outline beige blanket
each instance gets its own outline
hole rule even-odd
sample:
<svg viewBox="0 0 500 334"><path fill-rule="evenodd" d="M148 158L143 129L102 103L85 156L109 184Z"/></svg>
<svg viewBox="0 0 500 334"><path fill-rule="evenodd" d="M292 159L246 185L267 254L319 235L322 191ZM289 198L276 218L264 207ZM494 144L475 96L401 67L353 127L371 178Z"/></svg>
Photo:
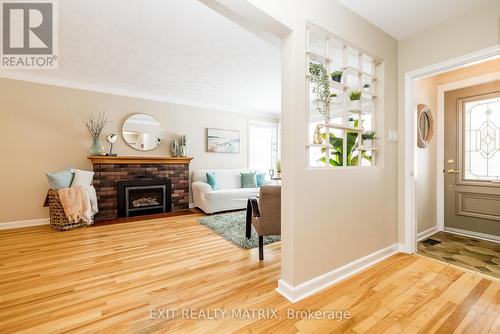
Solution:
<svg viewBox="0 0 500 334"><path fill-rule="evenodd" d="M62 206L67 217L69 221L74 222L78 222L80 219L84 221L89 224L92 222L92 209L91 204L89 198L89 194L87 190L82 186L73 186L75 187L63 188L57 190Z"/></svg>

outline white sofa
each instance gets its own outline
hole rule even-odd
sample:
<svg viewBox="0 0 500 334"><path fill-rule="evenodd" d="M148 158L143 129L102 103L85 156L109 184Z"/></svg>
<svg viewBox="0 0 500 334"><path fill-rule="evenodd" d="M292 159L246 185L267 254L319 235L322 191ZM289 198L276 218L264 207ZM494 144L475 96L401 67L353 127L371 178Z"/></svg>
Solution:
<svg viewBox="0 0 500 334"><path fill-rule="evenodd" d="M192 191L194 206L199 208L209 214L217 212L232 210L242 209L246 208L248 197L258 196L259 192L259 188L241 188L241 172L256 172L252 170L238 169L201 169L193 172L192 177ZM212 172L216 175L218 186L218 190L212 190L211 186L207 183L206 172Z"/></svg>

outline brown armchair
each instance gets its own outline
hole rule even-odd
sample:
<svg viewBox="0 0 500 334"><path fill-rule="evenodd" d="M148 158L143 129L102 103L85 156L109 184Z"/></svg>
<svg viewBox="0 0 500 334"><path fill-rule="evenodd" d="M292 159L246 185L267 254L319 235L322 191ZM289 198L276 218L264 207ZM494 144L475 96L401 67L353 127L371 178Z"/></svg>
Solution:
<svg viewBox="0 0 500 334"><path fill-rule="evenodd" d="M259 198L249 198L247 207L246 228L246 238L251 238L251 225L253 225L257 233L259 240L259 260L263 261L263 237L267 235L281 235L281 186L261 186L260 191Z"/></svg>

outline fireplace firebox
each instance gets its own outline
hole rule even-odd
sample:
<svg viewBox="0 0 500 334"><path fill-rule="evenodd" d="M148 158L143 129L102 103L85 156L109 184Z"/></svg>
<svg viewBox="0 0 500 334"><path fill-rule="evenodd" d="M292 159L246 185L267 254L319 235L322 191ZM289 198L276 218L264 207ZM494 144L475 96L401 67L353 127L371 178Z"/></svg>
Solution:
<svg viewBox="0 0 500 334"><path fill-rule="evenodd" d="M120 181L117 182L118 194L118 217L128 217L170 212L171 207L172 184L170 179L150 178L139 178L139 179Z"/></svg>

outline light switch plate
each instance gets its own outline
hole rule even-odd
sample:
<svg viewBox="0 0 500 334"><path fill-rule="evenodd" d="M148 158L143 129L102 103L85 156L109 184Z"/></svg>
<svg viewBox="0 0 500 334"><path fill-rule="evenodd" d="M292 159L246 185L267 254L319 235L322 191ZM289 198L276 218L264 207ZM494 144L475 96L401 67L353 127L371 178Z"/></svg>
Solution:
<svg viewBox="0 0 500 334"><path fill-rule="evenodd" d="M399 138L399 135L397 130L389 130L388 133L388 141L397 142Z"/></svg>

